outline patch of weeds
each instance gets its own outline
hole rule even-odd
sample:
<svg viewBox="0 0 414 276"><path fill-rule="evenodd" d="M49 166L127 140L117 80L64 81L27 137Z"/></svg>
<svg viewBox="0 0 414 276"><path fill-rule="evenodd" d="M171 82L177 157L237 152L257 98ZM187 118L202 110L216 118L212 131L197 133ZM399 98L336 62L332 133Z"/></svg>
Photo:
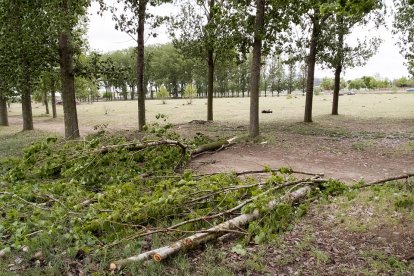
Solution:
<svg viewBox="0 0 414 276"><path fill-rule="evenodd" d="M248 271L252 271L258 273L264 273L268 272L268 269L264 266L262 262L256 258L257 259L247 259L245 263L246 267Z"/></svg>
<svg viewBox="0 0 414 276"><path fill-rule="evenodd" d="M400 260L395 256L389 256L381 251L375 250L366 251L362 252L362 255L367 262L369 266L369 271L375 274L375 273L380 274L385 273L391 275L409 275L406 273L411 273L414 267L412 264L406 263Z"/></svg>
<svg viewBox="0 0 414 276"><path fill-rule="evenodd" d="M248 260L246 260L246 266L248 270L253 271L257 273L264 273L269 272L267 268L265 266L264 261L266 258L266 249L262 247L259 247L259 250L252 255L250 256Z"/></svg>
<svg viewBox="0 0 414 276"><path fill-rule="evenodd" d="M398 209L404 209L409 211L413 211L414 209L414 196L404 195L403 195L396 199L394 205L398 211Z"/></svg>
<svg viewBox="0 0 414 276"><path fill-rule="evenodd" d="M310 254L315 257L317 264L318 265L326 263L329 259L329 255L328 255L323 251L316 249L315 249L311 251Z"/></svg>
<svg viewBox="0 0 414 276"><path fill-rule="evenodd" d="M348 201L352 201L354 199L358 196L358 191L354 189L351 189L347 190L344 194L344 195L347 199Z"/></svg>
<svg viewBox="0 0 414 276"><path fill-rule="evenodd" d="M196 266L197 272L194 274L203 275L215 275L220 276L229 275L233 275L232 271L225 265L225 258L226 254L221 250L217 249L212 245L207 245L203 253L201 258L198 262Z"/></svg>
<svg viewBox="0 0 414 276"><path fill-rule="evenodd" d="M319 189L324 197L326 198L330 196L338 196L349 190L349 188L347 185L340 181L335 179L330 179L326 182L322 183L319 185Z"/></svg>
<svg viewBox="0 0 414 276"><path fill-rule="evenodd" d="M351 133L348 130L344 129L333 129L326 126L320 126L316 124L299 123L295 123L283 128L283 130L293 133L300 134L300 135L317 136L336 137L340 137L345 138L352 137Z"/></svg>
<svg viewBox="0 0 414 276"><path fill-rule="evenodd" d="M305 235L301 241L297 244L296 243L295 247L302 251L309 250L312 248L312 244L315 239L311 235L307 234L309 235Z"/></svg>
<svg viewBox="0 0 414 276"><path fill-rule="evenodd" d="M352 144L352 149L360 151L365 151L374 149L377 144L375 141L369 140L365 140L367 141L360 141Z"/></svg>
<svg viewBox="0 0 414 276"><path fill-rule="evenodd" d="M347 220L346 228L350 231L357 233L364 233L368 232L368 226L365 224L361 222L357 222L353 220L355 219L350 219L352 220Z"/></svg>

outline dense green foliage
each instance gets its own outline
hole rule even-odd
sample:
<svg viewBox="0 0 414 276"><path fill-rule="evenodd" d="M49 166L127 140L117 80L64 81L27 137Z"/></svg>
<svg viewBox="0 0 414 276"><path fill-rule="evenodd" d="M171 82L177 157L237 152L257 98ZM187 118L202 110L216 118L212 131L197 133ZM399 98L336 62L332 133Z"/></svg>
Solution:
<svg viewBox="0 0 414 276"><path fill-rule="evenodd" d="M3 160L0 164L1 179L0 206L0 240L2 247L15 252L27 246L33 252L44 251L49 261L57 261L61 254L77 259L81 253L99 259L104 257L112 246L124 247L132 238L137 247L144 246L146 233L153 231L160 232L155 237L165 242L179 238L181 232L191 231L217 224L235 215L231 213L213 217L218 213L228 210L251 198L255 199L243 207L242 212L249 212L257 208L267 214L263 219L249 227L250 238L259 243L288 228L292 219L305 213L307 206L297 208L281 204L274 213L266 210L267 202L284 194L287 190L277 187L287 182L295 180L290 169L282 169L272 174L264 183L252 177L239 177L233 173L218 174L200 177L182 167L188 156L183 156L180 148L166 145L136 150L125 137L101 131L87 137L82 141L65 141L52 137L37 142L25 149L22 157ZM181 139L165 125L156 124L148 127L141 143L166 139ZM207 141L205 137L199 136L186 142L190 148ZM186 223L172 231L164 231L167 227L190 219L197 219L192 223ZM122 251L111 250L110 259L122 256ZM338 191L337 184L333 186L327 182L326 192Z"/></svg>

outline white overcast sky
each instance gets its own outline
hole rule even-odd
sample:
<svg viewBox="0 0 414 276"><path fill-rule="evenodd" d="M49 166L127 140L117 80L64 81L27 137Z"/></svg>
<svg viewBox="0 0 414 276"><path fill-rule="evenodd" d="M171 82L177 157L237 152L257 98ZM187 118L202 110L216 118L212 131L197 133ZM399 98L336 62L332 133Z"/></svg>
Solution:
<svg viewBox="0 0 414 276"><path fill-rule="evenodd" d="M399 49L395 44L396 40L392 36L391 31L384 28L382 28L376 32L384 41L380 47L377 54L368 61L367 66L345 70L345 79L352 79L364 76L372 76L379 75L383 78L393 79L408 75L404 62L404 58L399 53ZM136 42L128 35L120 31L115 30L114 25L115 25L109 12L105 13L103 17L96 14L100 6L94 1L92 5L89 9L89 18L90 20L88 33L88 37L91 50L96 50L102 52L106 52L135 46ZM158 38L147 37L146 44L165 43L169 41L168 35L163 27L157 30ZM177 12L178 8L169 3L160 7L154 8L153 12L159 15L169 15L173 12ZM318 69L316 73L316 77L332 76L332 71ZM365 35L366 31L361 30L359 35Z"/></svg>

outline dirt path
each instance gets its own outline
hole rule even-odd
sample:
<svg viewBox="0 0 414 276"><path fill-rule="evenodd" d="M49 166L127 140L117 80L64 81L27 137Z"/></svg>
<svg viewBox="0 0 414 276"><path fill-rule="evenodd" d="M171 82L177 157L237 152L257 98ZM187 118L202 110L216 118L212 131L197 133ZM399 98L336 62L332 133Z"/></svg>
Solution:
<svg viewBox="0 0 414 276"><path fill-rule="evenodd" d="M203 172L261 169L265 166L276 167L282 166L310 172L323 173L328 177L338 178L347 181L358 181L362 178L368 181L379 179L408 172L414 172L414 120L388 121L360 121L344 120L340 128L328 120L319 124L308 125L297 123L272 125L265 128L264 135L261 143L241 143L222 151L212 154L207 154L199 157L192 162L192 168ZM240 135L236 131L228 135Z"/></svg>
<svg viewBox="0 0 414 276"><path fill-rule="evenodd" d="M384 178L390 176L414 171L414 154L409 154L403 158L399 157L389 156L385 154L362 151L345 151L340 147L328 148L325 150L316 150L311 146L299 145L295 148L280 148L273 146L265 145L241 144L220 152L210 155L201 156L192 162L192 167L204 173L232 171L241 171L246 170L261 169L265 166L269 166L273 168L277 168L282 166L289 167L299 170L319 173L323 173L328 177L332 177L341 179L345 181L357 181L363 178L368 181Z"/></svg>

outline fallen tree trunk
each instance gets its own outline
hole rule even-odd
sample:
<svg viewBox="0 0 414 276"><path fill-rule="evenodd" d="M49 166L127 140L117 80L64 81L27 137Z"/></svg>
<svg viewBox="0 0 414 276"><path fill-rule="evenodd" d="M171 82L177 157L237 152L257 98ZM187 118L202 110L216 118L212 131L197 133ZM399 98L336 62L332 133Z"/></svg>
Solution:
<svg viewBox="0 0 414 276"><path fill-rule="evenodd" d="M244 226L250 222L260 218L260 213L258 209L248 214L243 214L236 217L211 228L204 232L200 231L200 232L175 242L173 244L146 252L142 253L138 255L116 261L110 264L110 270L115 270L131 262L139 262L152 259L155 261L159 262L182 250L196 246L216 238L227 233L228 230L237 229ZM281 198L273 200L268 203L268 209L271 210L275 208L280 202L288 202L292 204L298 203L301 200L306 197L311 190L311 186L304 186L304 187L289 193Z"/></svg>
<svg viewBox="0 0 414 276"><path fill-rule="evenodd" d="M150 147L154 147L163 145L176 146L180 147L182 151L182 154L185 155L186 153L187 148L185 145L178 141L172 140L162 140L160 141L156 141L140 143L141 142L128 143L124 144L107 146L103 146L99 151L100 153L104 154L109 152L110 150L120 148L127 148L128 150L135 151L141 150Z"/></svg>
<svg viewBox="0 0 414 276"><path fill-rule="evenodd" d="M221 140L214 142L202 145L201 145L194 150L192 151L191 155L192 157L196 157L200 155L208 152L212 152L220 150L235 144L234 141L238 137L236 137L226 140Z"/></svg>

